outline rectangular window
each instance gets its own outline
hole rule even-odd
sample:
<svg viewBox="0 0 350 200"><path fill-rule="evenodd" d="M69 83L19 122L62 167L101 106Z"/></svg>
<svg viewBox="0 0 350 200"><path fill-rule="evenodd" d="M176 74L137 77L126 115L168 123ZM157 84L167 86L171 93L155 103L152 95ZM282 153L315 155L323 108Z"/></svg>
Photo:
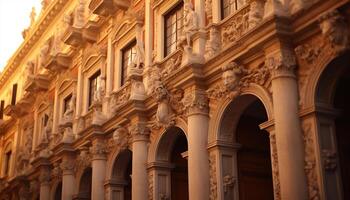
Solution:
<svg viewBox="0 0 350 200"><path fill-rule="evenodd" d="M3 119L4 110L5 102L4 100L1 100L0 107L0 119Z"/></svg>
<svg viewBox="0 0 350 200"><path fill-rule="evenodd" d="M69 109L72 109L70 108L69 108L69 104L71 100L72 96L72 94L68 95L68 96L64 98L63 103L63 114Z"/></svg>
<svg viewBox="0 0 350 200"><path fill-rule="evenodd" d="M179 4L164 16L165 23L164 26L164 34L165 38L164 45L164 51L165 57L174 52L177 48L178 44L180 40L180 37L183 33L183 4L182 2Z"/></svg>
<svg viewBox="0 0 350 200"><path fill-rule="evenodd" d="M7 175L8 175L10 167L10 163L11 159L12 151L8 151L5 155L5 159L4 174Z"/></svg>
<svg viewBox="0 0 350 200"><path fill-rule="evenodd" d="M15 105L16 104L17 90L17 84L14 84L12 90L12 92L11 105Z"/></svg>
<svg viewBox="0 0 350 200"><path fill-rule="evenodd" d="M89 93L88 106L90 107L92 105L94 98L95 94L97 90L100 85L100 75L101 73L99 69L96 73L89 78Z"/></svg>
<svg viewBox="0 0 350 200"><path fill-rule="evenodd" d="M221 0L221 18L223 19L225 18L239 9L243 6L244 2L244 0Z"/></svg>
<svg viewBox="0 0 350 200"><path fill-rule="evenodd" d="M127 77L127 69L128 67L131 63L135 57L136 53L136 40L135 40L129 44L124 48L122 50L122 60L121 77L121 85L124 85L126 81Z"/></svg>

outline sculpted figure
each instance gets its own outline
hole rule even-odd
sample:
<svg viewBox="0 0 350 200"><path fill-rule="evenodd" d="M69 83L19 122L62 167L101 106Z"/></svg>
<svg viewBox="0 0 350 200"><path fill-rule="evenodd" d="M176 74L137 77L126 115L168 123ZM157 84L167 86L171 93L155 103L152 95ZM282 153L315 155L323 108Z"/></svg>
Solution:
<svg viewBox="0 0 350 200"><path fill-rule="evenodd" d="M75 108L76 95L74 91L73 93L71 99L68 104L67 108L63 116L64 121L66 122L70 122L72 119Z"/></svg>
<svg viewBox="0 0 350 200"><path fill-rule="evenodd" d="M242 76L244 72L243 68L239 65L236 63L232 61L228 65L223 67L223 75L222 73L223 84L227 90L232 91L236 89L238 87L240 79Z"/></svg>
<svg viewBox="0 0 350 200"><path fill-rule="evenodd" d="M142 29L140 25L137 25L136 28L136 54L131 64L135 67L139 69L143 68L144 60L144 44L142 38Z"/></svg>
<svg viewBox="0 0 350 200"><path fill-rule="evenodd" d="M105 77L101 77L100 84L96 91L94 95L94 101L97 102L101 102L103 98L103 97L105 94Z"/></svg>
<svg viewBox="0 0 350 200"><path fill-rule="evenodd" d="M30 15L30 26L31 26L35 23L36 13L35 7L32 7L32 9Z"/></svg>
<svg viewBox="0 0 350 200"><path fill-rule="evenodd" d="M40 64L42 67L45 66L45 65L47 61L48 56L50 49L51 39L48 39L44 44L41 49L40 52Z"/></svg>
<svg viewBox="0 0 350 200"><path fill-rule="evenodd" d="M157 83L155 83L155 95L158 102L158 107L156 115L156 118L159 123L166 124L169 120L171 109L169 105L169 100L170 100L168 91L166 89L161 81L157 81Z"/></svg>
<svg viewBox="0 0 350 200"><path fill-rule="evenodd" d="M186 37L187 46L190 46L191 44L191 37L198 29L198 16L196 12L194 11L193 6L190 0L186 0L184 4L184 20L183 24L184 28L184 32Z"/></svg>
<svg viewBox="0 0 350 200"><path fill-rule="evenodd" d="M207 42L206 47L206 57L209 58L216 54L220 49L220 34L218 30L214 27L211 27L210 30L210 38Z"/></svg>
<svg viewBox="0 0 350 200"><path fill-rule="evenodd" d="M75 11L74 21L74 25L73 26L77 28L82 28L84 26L85 20L85 0L79 0L79 3Z"/></svg>

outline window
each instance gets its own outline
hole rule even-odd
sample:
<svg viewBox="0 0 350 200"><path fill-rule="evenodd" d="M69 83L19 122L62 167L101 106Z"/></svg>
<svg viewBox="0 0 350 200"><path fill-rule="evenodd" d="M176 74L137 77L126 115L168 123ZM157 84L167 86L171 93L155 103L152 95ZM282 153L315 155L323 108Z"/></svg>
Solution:
<svg viewBox="0 0 350 200"><path fill-rule="evenodd" d="M135 57L136 53L136 41L133 41L125 47L122 51L122 61L121 78L121 85L124 85L126 81L127 77L127 69L128 67L131 63Z"/></svg>
<svg viewBox="0 0 350 200"><path fill-rule="evenodd" d="M221 18L223 19L225 18L237 10L241 8L244 3L244 0L221 0Z"/></svg>
<svg viewBox="0 0 350 200"><path fill-rule="evenodd" d="M41 125L42 123L42 128L43 128L47 125L49 118L47 114L44 114L44 116L42 116L41 122L42 120Z"/></svg>
<svg viewBox="0 0 350 200"><path fill-rule="evenodd" d="M165 37L164 48L165 56L167 56L176 50L177 47L180 40L180 36L182 35L183 23L183 3L180 3L168 13L164 16L165 23L164 27L165 27L164 33Z"/></svg>
<svg viewBox="0 0 350 200"><path fill-rule="evenodd" d="M69 108L69 104L72 98L72 94L68 95L68 96L64 98L63 103L63 115L68 109L72 109L73 108Z"/></svg>
<svg viewBox="0 0 350 200"><path fill-rule="evenodd" d="M5 155L5 161L4 165L5 163L4 170L4 175L8 175L10 167L11 158L12 154L12 151L8 151Z"/></svg>
<svg viewBox="0 0 350 200"><path fill-rule="evenodd" d="M3 111L4 113L4 108L5 104L4 100L1 100L0 107L0 119L3 119L3 113L4 115Z"/></svg>
<svg viewBox="0 0 350 200"><path fill-rule="evenodd" d="M88 106L90 107L92 105L94 98L95 94L97 90L100 85L100 70L98 71L93 75L89 78L89 93Z"/></svg>
<svg viewBox="0 0 350 200"><path fill-rule="evenodd" d="M14 84L12 90L12 92L11 105L15 105L16 103L17 89L17 84Z"/></svg>

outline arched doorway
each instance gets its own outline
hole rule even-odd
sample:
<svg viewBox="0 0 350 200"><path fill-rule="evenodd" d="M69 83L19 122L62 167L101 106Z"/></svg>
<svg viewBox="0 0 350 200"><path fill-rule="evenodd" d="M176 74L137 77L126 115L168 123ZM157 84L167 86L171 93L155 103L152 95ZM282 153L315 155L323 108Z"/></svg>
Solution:
<svg viewBox="0 0 350 200"><path fill-rule="evenodd" d="M268 132L259 129L259 125L267 120L267 116L263 105L260 100L256 99L243 112L239 120L236 131L236 142L241 145L237 153L238 184L239 190L239 200L252 200L256 199L265 200L270 200L274 198L273 193L272 171L271 167L270 150L270 145Z"/></svg>
<svg viewBox="0 0 350 200"><path fill-rule="evenodd" d="M336 58L329 63L322 73L318 82L316 91L315 102L318 111L317 115L317 135L319 143L319 153L321 160L321 170L324 186L323 184L326 199L350 199L350 159L349 155L350 149L350 120L349 116L350 112L350 95L349 91L350 81L350 69L349 65L350 61L350 53L346 51L346 53Z"/></svg>
<svg viewBox="0 0 350 200"><path fill-rule="evenodd" d="M237 199L243 200L268 199L274 199L274 193L272 173L270 145L269 133L260 129L259 125L268 121L268 117L266 107L258 97L250 94L245 94L237 97L226 106L221 116L218 130L217 141L209 148L210 160L211 176L218 176L218 198L226 200ZM220 167L215 167L217 162ZM211 186L211 190L217 190ZM211 184L213 185L214 177ZM269 108L271 106L268 101Z"/></svg>
<svg viewBox="0 0 350 200"><path fill-rule="evenodd" d="M188 166L187 155L188 145L186 136L182 129L174 127L167 130L162 136L160 140L157 148L156 161L155 166L157 167L152 168L156 178L156 182L155 191L159 199L185 200L189 199L188 184Z"/></svg>
<svg viewBox="0 0 350 200"><path fill-rule="evenodd" d="M132 186L131 173L132 175L132 153L129 149L125 149L119 153L113 165L112 177L111 184L111 199L114 200L131 200L132 198L131 192Z"/></svg>
<svg viewBox="0 0 350 200"><path fill-rule="evenodd" d="M79 187L78 199L83 200L91 200L91 196L92 182L92 168L90 167L86 169L85 169L81 177Z"/></svg>
<svg viewBox="0 0 350 200"><path fill-rule="evenodd" d="M62 198L62 182L59 182L56 187L54 195L54 200L61 200Z"/></svg>

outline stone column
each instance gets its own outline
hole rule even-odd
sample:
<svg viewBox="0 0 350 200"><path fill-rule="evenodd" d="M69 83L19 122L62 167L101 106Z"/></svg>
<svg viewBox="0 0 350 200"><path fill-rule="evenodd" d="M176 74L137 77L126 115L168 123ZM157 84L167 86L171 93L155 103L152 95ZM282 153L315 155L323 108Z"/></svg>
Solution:
<svg viewBox="0 0 350 200"><path fill-rule="evenodd" d="M209 158L207 149L208 141L208 126L209 122L208 111L208 100L205 94L205 90L194 89L188 93L185 98L185 105L187 109L188 113L188 158L189 192L189 199L194 200L209 200Z"/></svg>
<svg viewBox="0 0 350 200"><path fill-rule="evenodd" d="M281 192L281 199L287 200L302 199L307 199L307 189L306 178L304 170L304 159L302 131L298 114L298 94L297 83L294 71L296 64L292 51L285 47L279 47L279 49L271 51L273 53L268 53L266 63L271 71L272 77L272 92L275 123L275 133L279 173Z"/></svg>
<svg viewBox="0 0 350 200"><path fill-rule="evenodd" d="M72 200L75 189L76 184L75 180L74 171L74 160L70 158L64 158L60 166L62 170L62 200Z"/></svg>
<svg viewBox="0 0 350 200"><path fill-rule="evenodd" d="M45 174L41 173L40 178L40 200L50 200L50 177L48 172L43 173Z"/></svg>
<svg viewBox="0 0 350 200"><path fill-rule="evenodd" d="M106 156L107 150L106 143L102 140L97 140L96 142L95 140L92 149L92 156L93 154L92 161L92 200L101 200L105 199L104 182L105 182L106 168L107 159Z"/></svg>
<svg viewBox="0 0 350 200"><path fill-rule="evenodd" d="M146 200L148 196L148 184L147 163L148 151L149 133L146 127L146 124L138 122L131 127L130 130L133 139L132 148L133 152L132 159L132 196L133 200Z"/></svg>

